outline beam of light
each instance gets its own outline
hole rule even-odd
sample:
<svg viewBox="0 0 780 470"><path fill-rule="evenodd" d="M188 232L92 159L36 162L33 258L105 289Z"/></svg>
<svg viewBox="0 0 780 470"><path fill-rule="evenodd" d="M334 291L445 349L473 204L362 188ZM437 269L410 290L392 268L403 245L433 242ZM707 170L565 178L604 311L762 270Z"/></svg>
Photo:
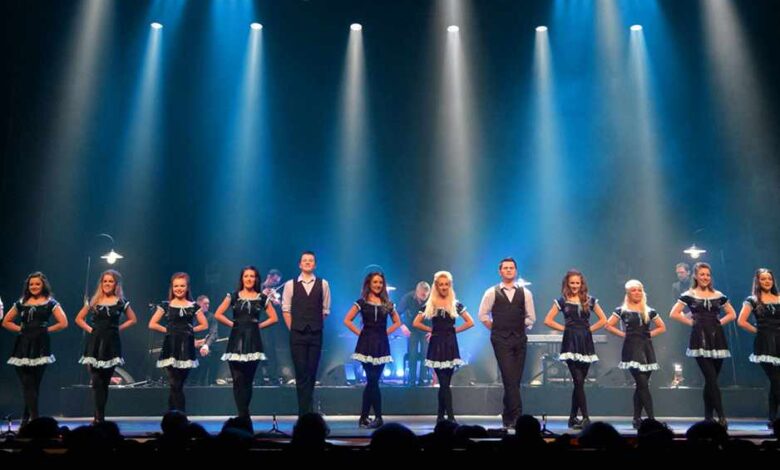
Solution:
<svg viewBox="0 0 780 470"><path fill-rule="evenodd" d="M537 198L539 219L540 240L556 246L555 259L545 263L538 275L542 278L554 275L550 272L545 272L546 267L553 269L557 262L567 258L569 243L566 236L567 232L561 225L561 215L566 212L564 205L564 194L559 188L559 183L564 170L562 163L562 151L559 143L563 140L559 122L555 97L555 82L553 70L549 35L547 31L535 33L532 85L532 91L531 121L535 124L532 132L533 158L532 163L536 176L537 192L545 195Z"/></svg>
<svg viewBox="0 0 780 470"><path fill-rule="evenodd" d="M635 24L630 27L630 30L633 32L638 32L643 30L643 28L641 25Z"/></svg>
<svg viewBox="0 0 780 470"><path fill-rule="evenodd" d="M163 26L161 23L157 22L152 22L150 26L154 29L158 29L158 30L163 28Z"/></svg>
<svg viewBox="0 0 780 470"><path fill-rule="evenodd" d="M447 27L447 31L450 33L456 33L460 31L460 30L459 26L455 25L451 25Z"/></svg>
<svg viewBox="0 0 780 470"><path fill-rule="evenodd" d="M358 23L354 23L350 25L351 32L352 31L362 31L362 25Z"/></svg>
<svg viewBox="0 0 780 470"><path fill-rule="evenodd" d="M262 24L258 23L251 23L250 26L251 29L257 31L262 30L263 26Z"/></svg>
<svg viewBox="0 0 780 470"><path fill-rule="evenodd" d="M537 26L535 29L536 32L541 33L547 32L548 30L547 26Z"/></svg>
<svg viewBox="0 0 780 470"><path fill-rule="evenodd" d="M82 0L73 29L72 40L67 50L66 68L63 72L57 103L53 110L54 120L45 156L50 162L51 176L48 181L58 181L43 194L51 200L42 207L49 207L57 213L76 213L75 207L80 203L77 186L86 179L85 173L88 166L83 157L85 141L89 139L90 121L94 112L97 85L100 72L99 62L108 41L106 35L111 19L112 4L101 0Z"/></svg>
<svg viewBox="0 0 780 470"><path fill-rule="evenodd" d="M360 218L354 215L366 213L366 199L369 195L369 189L366 185L368 161L371 157L369 146L366 77L366 71L362 31L351 27L349 35L342 75L340 98L338 150L337 198L336 202L340 229L339 240L339 250L347 266L355 265L355 248L364 234L360 230Z"/></svg>
<svg viewBox="0 0 780 470"><path fill-rule="evenodd" d="M143 62L140 71L140 79L129 117L129 127L125 136L121 173L128 179L128 191L123 198L125 206L119 213L130 213L141 214L146 212L161 166L157 159L159 155L158 142L161 133L159 128L162 122L160 97L161 81L161 53L164 30L149 28ZM138 221L131 221L127 217L124 223L138 225Z"/></svg>
<svg viewBox="0 0 780 470"><path fill-rule="evenodd" d="M727 143L735 155L734 164L739 172L760 166L762 172L753 172L741 176L754 181L745 181L745 186L759 186L755 178L760 177L762 181L777 181L779 177L775 156L776 149L780 147L780 142L777 137L776 124L779 118L772 113L769 85L761 80L758 65L748 40L745 28L737 13L734 2L719 0L701 1L704 12L704 33L711 78L713 82L715 99L720 108L716 116L725 122L725 135L730 139Z"/></svg>

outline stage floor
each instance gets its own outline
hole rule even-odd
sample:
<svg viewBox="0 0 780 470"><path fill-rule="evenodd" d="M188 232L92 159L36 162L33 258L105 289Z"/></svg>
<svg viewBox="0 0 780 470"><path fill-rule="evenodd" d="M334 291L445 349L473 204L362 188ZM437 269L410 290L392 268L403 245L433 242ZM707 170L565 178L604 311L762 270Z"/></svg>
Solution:
<svg viewBox="0 0 780 470"><path fill-rule="evenodd" d="M130 437L140 437L160 432L160 416L149 416L145 417L108 417L118 424L123 435ZM361 440L369 437L374 430L357 428L358 416L340 416L325 416L331 431L330 436L332 440L355 438ZM762 440L771 436L771 432L767 429L765 420L755 419L736 418L729 420L729 434L734 437L753 438ZM413 430L416 434L420 435L432 432L435 424L435 416L413 416L391 415L385 417L385 422L399 422ZM591 421L606 421L613 425L623 436L635 436L636 432L631 426L631 419L627 416L593 416ZM489 430L500 431L500 416L456 416L460 424L481 425ZM191 416L189 420L201 424L211 434L218 434L224 422L230 416ZM683 436L686 430L697 421L689 418L669 417L658 417L672 428L676 435ZM558 434L579 432L568 429L566 416L548 417L547 429L553 433ZM272 416L252 416L255 433L262 435L272 428ZM90 417L72 418L57 418L61 425L72 429L92 422ZM280 416L277 420L280 431L290 435L297 416ZM17 430L18 422L13 422L12 429Z"/></svg>

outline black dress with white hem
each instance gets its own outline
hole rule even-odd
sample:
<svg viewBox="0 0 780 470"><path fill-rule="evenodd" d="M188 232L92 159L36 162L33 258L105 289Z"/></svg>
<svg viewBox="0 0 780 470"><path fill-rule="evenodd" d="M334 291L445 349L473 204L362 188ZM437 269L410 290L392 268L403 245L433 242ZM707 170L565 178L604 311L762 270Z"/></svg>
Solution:
<svg viewBox="0 0 780 470"><path fill-rule="evenodd" d="M25 304L19 300L13 305L19 315L21 331L15 339L12 354L6 363L19 367L33 367L46 365L56 362L55 356L51 352L50 338L48 327L55 308L59 305L57 301L50 298L47 302L39 305Z"/></svg>
<svg viewBox="0 0 780 470"><path fill-rule="evenodd" d="M387 331L387 321L396 307L392 304L388 305L371 303L363 299L359 299L355 303L359 310L363 326L354 351L350 358L365 364L380 365L393 362Z"/></svg>
<svg viewBox="0 0 780 470"><path fill-rule="evenodd" d="M750 305L753 313L756 319L756 324L757 332L754 341L753 353L749 356L749 360L754 363L767 363L776 366L780 366L780 303L769 303L759 304L755 296L749 296L744 303Z"/></svg>
<svg viewBox="0 0 780 470"><path fill-rule="evenodd" d="M591 363L598 361L599 359L595 352L595 347L592 334L590 330L590 314L598 303L597 299L589 296L587 301L588 309L583 309L580 303L571 302L562 297L558 298L554 302L558 309L563 313L565 321L563 336L558 360Z"/></svg>
<svg viewBox="0 0 780 470"><path fill-rule="evenodd" d="M263 348L259 327L261 315L265 310L270 299L265 293L258 293L256 297L252 299L240 298L238 291L227 295L231 300L231 306L233 310L233 323L225 353L221 357L222 361L248 362L266 360Z"/></svg>
<svg viewBox="0 0 780 470"><path fill-rule="evenodd" d="M156 364L158 368L172 367L178 369L190 369L198 367L199 363L197 358L194 340L193 325L196 320L196 315L200 308L197 304L183 307L172 306L167 300L160 305L165 313L167 333L165 335L160 356Z"/></svg>
<svg viewBox="0 0 780 470"><path fill-rule="evenodd" d="M617 367L621 369L637 369L642 372L654 371L659 369L650 335L650 324L658 315L654 309L647 309L648 322L645 322L640 312L625 309L619 307L611 314L619 318L623 326L625 334L621 355L621 360Z"/></svg>
<svg viewBox="0 0 780 470"><path fill-rule="evenodd" d="M126 299L119 299L114 305L95 305L90 307L89 311L92 316L93 329L87 340L84 352L78 362L96 368L109 368L125 364L122 353L119 331L120 319L130 305Z"/></svg>
<svg viewBox="0 0 780 470"><path fill-rule="evenodd" d="M693 325L686 354L689 357L700 357L718 359L731 357L726 338L719 317L721 310L728 302L728 298L724 295L712 298L702 298L694 296L689 291L680 296L678 302L688 306L693 318Z"/></svg>
<svg viewBox="0 0 780 470"><path fill-rule="evenodd" d="M456 317L452 317L445 309L437 308L431 319L432 330L425 362L425 366L436 369L444 369L455 368L466 364L460 357L459 350L455 328ZM465 306L458 301L456 304L456 311L459 316L465 310Z"/></svg>

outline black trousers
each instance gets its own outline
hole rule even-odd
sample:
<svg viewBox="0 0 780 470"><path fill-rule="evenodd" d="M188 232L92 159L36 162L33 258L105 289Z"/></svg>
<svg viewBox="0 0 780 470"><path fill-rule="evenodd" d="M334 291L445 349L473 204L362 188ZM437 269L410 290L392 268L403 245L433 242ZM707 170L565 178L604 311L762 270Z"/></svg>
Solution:
<svg viewBox="0 0 780 470"><path fill-rule="evenodd" d="M313 406L313 396L316 379L322 348L322 330L316 331L308 329L303 331L292 330L290 336L291 354L295 371L296 387L298 400L299 416L309 413L314 411Z"/></svg>
<svg viewBox="0 0 780 470"><path fill-rule="evenodd" d="M40 386L44 373L46 369L46 365L38 366L21 366L15 367L16 371L21 383L24 401L25 404L23 414L23 420L27 420L34 419L39 417L39 410L38 406Z"/></svg>
<svg viewBox="0 0 780 470"><path fill-rule="evenodd" d="M419 333L413 330L408 339L408 344L407 357L409 370L408 381L408 385L414 385L419 381L428 379L428 369L424 364L425 359L427 352L427 345L426 334L423 332ZM419 367L419 376L418 374Z"/></svg>
<svg viewBox="0 0 780 470"><path fill-rule="evenodd" d="M89 366L89 371L91 375L91 385L93 392L95 408L94 417L96 421L101 421L105 420L105 409L108 397L110 381L114 372L115 367L105 368L98 368Z"/></svg>
<svg viewBox="0 0 780 470"><path fill-rule="evenodd" d="M514 425L518 417L522 415L522 402L520 390L522 377L524 369L527 347L527 337L525 333L512 332L508 335L492 333L491 340L504 388L502 420L505 425Z"/></svg>

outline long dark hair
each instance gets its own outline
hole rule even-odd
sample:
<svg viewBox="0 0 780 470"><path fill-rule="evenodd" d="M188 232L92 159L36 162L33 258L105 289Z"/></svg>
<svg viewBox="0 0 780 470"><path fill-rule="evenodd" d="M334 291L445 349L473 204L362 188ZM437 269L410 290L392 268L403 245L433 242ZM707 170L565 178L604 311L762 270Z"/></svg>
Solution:
<svg viewBox="0 0 780 470"><path fill-rule="evenodd" d="M565 299L574 294L573 293L568 284L570 277L577 276L581 278L581 287L578 295L582 308L586 313L589 309L588 298L588 288L586 280L583 274L579 271L575 269L570 269L563 278L561 291Z"/></svg>
<svg viewBox="0 0 780 470"><path fill-rule="evenodd" d="M243 290L243 275L246 271L250 270L254 272L256 276L255 284L253 287L253 289L258 292L262 289L260 287L262 282L262 278L259 271L255 266L251 265L247 265L241 269L238 281L237 293Z"/></svg>
<svg viewBox="0 0 780 470"><path fill-rule="evenodd" d="M369 294L371 293L371 285L372 279L376 276L380 276L382 280L383 284L383 288L379 295L382 304L389 309L392 305L388 295L386 279L383 273L378 271L374 271L367 274L363 282L362 292L361 296L363 300L368 301Z"/></svg>
<svg viewBox="0 0 780 470"><path fill-rule="evenodd" d="M46 276L40 271L36 271L28 275L24 283L23 292L22 296L23 302L26 302L32 295L29 290L29 283L31 279L35 278L39 278L42 282L43 286L42 285L41 295L44 297L52 297L52 291L51 286Z"/></svg>
<svg viewBox="0 0 780 470"><path fill-rule="evenodd" d="M172 287L174 280L179 279L185 279L187 283L187 289L185 294L185 298L189 301L193 301L191 293L190 277L187 273L183 272L175 272L171 277L169 287L168 299L169 301L174 299L174 296Z"/></svg>
<svg viewBox="0 0 780 470"><path fill-rule="evenodd" d="M773 272L766 268L760 268L756 270L753 281L752 291L757 303L757 308L761 308L764 305L761 299L762 290L760 284L759 280L761 274L769 274L772 278L772 286L770 289L770 293L777 296L778 294L778 290L775 282L775 278Z"/></svg>
<svg viewBox="0 0 780 470"><path fill-rule="evenodd" d="M697 274L700 269L708 269L712 274L712 268L708 263L704 262L696 262L693 267L693 275L691 283L691 290L695 290L699 286L698 281L696 277ZM714 283L711 276L710 284L706 289L714 293Z"/></svg>

